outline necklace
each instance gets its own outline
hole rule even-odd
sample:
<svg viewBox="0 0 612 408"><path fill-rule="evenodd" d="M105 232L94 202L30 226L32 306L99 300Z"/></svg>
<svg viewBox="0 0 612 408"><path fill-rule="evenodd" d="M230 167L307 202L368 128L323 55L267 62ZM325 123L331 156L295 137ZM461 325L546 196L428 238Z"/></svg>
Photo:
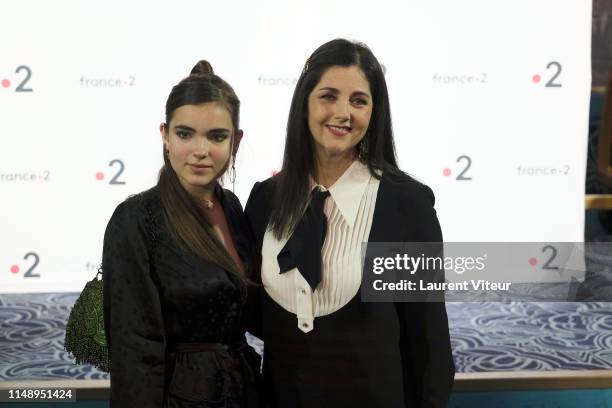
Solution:
<svg viewBox="0 0 612 408"><path fill-rule="evenodd" d="M214 207L214 202L211 200L205 199L204 198L203 203L206 209L210 210L211 209Z"/></svg>

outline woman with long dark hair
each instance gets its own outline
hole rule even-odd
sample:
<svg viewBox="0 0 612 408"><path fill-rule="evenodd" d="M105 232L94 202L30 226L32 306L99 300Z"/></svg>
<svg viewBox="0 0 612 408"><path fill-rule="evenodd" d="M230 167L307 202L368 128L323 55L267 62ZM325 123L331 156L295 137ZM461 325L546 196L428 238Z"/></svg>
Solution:
<svg viewBox="0 0 612 408"><path fill-rule="evenodd" d="M261 254L261 295L262 325L252 330L264 340L264 378L266 394L273 407L444 407L450 394L454 371L444 302L380 303L361 303L359 297L362 275L360 260L362 242L442 242L441 230L433 207L434 196L430 188L402 172L397 166L388 95L383 70L372 52L364 44L338 39L322 45L308 59L298 80L290 108L282 169L277 175L254 186L245 210L256 237L257 247Z"/></svg>
<svg viewBox="0 0 612 408"><path fill-rule="evenodd" d="M249 253L252 246L240 203L234 194L220 186L219 181L228 168L233 178L234 161L242 135L239 125L239 100L230 85L213 73L210 64L201 60L189 75L173 88L166 103L166 121L160 125L164 162L156 187L127 199L117 207L108 224L105 235L102 267L104 274L104 314L110 361L111 384L110 401L112 407L138 408L155 407L258 407L256 383L259 371L258 355L244 341L244 307L253 263Z"/></svg>

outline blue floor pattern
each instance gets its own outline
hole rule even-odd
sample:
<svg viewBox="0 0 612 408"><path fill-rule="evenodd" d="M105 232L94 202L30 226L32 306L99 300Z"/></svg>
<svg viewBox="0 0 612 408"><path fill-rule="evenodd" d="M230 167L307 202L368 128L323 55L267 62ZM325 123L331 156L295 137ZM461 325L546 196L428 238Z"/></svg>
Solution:
<svg viewBox="0 0 612 408"><path fill-rule="evenodd" d="M612 369L612 303L593 302L575 303L503 303L482 302L478 303L447 303L453 351L457 372L471 372L566 369L571 370ZM62 293L58 294L0 294L0 380L81 379L107 379L108 374L88 365L75 365L70 354L64 350L65 322L79 293ZM255 344L259 349L262 344Z"/></svg>

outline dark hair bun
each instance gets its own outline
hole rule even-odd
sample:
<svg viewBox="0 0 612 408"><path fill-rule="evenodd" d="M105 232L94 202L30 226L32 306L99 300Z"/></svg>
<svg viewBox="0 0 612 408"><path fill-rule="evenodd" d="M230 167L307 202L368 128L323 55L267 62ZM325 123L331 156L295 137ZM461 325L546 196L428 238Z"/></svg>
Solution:
<svg viewBox="0 0 612 408"><path fill-rule="evenodd" d="M210 75L214 74L213 68L209 62L205 60L200 60L192 69L190 74L192 75L203 74Z"/></svg>

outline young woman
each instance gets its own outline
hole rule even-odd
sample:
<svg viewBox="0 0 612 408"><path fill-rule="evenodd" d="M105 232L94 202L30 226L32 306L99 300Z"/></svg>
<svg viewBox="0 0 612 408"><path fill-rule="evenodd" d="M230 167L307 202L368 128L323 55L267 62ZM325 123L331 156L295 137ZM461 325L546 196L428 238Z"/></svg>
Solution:
<svg viewBox="0 0 612 408"><path fill-rule="evenodd" d="M273 407L445 407L451 389L454 373L444 302L414 303L362 303L358 297L362 278L360 257L361 242L442 242L441 230L433 207L434 197L432 190L399 170L396 161L387 88L380 64L365 45L339 39L323 44L309 58L297 83L290 109L282 170L275 176L254 186L245 211L252 226L261 255L261 290L262 326L253 330L264 340L264 378L266 395Z"/></svg>
<svg viewBox="0 0 612 408"><path fill-rule="evenodd" d="M111 388L111 407L258 407L256 383L259 370L258 355L245 343L243 312L252 264L248 253L251 246L241 206L236 196L219 185L219 179L233 164L242 135L239 129L239 100L231 87L213 72L209 64L201 60L188 77L173 87L166 104L166 121L160 125L164 162L157 185L151 189L129 198L118 206L108 224L104 239L103 263L104 281L104 316L110 356Z"/></svg>

